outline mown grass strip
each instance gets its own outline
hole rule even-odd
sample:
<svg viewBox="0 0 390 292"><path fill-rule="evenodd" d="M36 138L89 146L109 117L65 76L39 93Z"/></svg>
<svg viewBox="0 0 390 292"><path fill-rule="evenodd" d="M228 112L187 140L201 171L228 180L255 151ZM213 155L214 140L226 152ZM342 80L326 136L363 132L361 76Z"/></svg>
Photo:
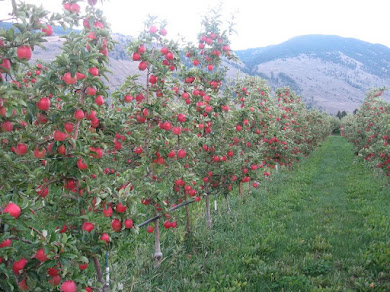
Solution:
<svg viewBox="0 0 390 292"><path fill-rule="evenodd" d="M232 213L228 213L224 198L219 198L219 210L214 218L215 222L213 230L205 229L204 218L195 215L203 210L194 207L192 217L196 217L193 235L185 238L184 231L164 232L162 245L165 258L160 268L156 271L150 258L152 241L147 235L122 245L118 257L122 258L122 264L114 267L115 279L126 287L132 287L133 291L331 291L372 290L390 292L390 188L387 179L365 167L353 153L352 146L341 137L331 136L326 141L292 172L282 172L263 185L261 190L246 197L244 204L239 197L231 198Z"/></svg>

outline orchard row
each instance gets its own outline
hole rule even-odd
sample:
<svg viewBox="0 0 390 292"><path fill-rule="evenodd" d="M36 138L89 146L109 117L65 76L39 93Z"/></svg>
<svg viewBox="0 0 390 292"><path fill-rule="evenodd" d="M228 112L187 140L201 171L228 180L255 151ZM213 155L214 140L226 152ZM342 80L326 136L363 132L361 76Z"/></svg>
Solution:
<svg viewBox="0 0 390 292"><path fill-rule="evenodd" d="M9 30L0 32L0 179L0 229L0 286L10 291L14 289L32 290L36 288L66 291L107 289L101 267L101 256L108 250L115 250L117 242L138 233L138 226L146 217L161 217L147 226L146 231L154 234L156 250L154 256L158 265L162 258L159 241L160 225L166 229L185 227L187 233L191 232L189 205L185 205L185 219L180 211L170 212L178 205L188 201L205 202L206 224L211 229L210 196L231 196L246 183L255 189L275 171L275 167L289 167L311 152L331 131L331 117L314 110L308 110L297 95L288 88L279 89L273 94L265 82L257 77L239 76L234 80L226 81L224 62L235 58L230 48L229 36L232 30L230 24L225 27L216 14L211 13L204 20L197 44L182 46L168 39L165 23L153 18L145 24L145 31L127 47L129 56L137 64L141 74L128 77L122 86L111 93L103 81L108 71L108 55L114 44L101 10L96 9L96 1L88 0L88 5L79 0L64 1L64 14L51 14L32 5L21 4L14 9L13 14L17 23ZM65 36L62 53L49 63L31 61L34 46L43 46L46 37L53 33L52 25L60 24L67 26L82 24L82 31Z"/></svg>
<svg viewBox="0 0 390 292"><path fill-rule="evenodd" d="M342 121L342 125L346 138L355 145L357 154L365 159L369 165L380 169L388 176L390 176L390 103L381 98L384 92L383 88L369 92L361 107L357 110L356 114L344 117Z"/></svg>

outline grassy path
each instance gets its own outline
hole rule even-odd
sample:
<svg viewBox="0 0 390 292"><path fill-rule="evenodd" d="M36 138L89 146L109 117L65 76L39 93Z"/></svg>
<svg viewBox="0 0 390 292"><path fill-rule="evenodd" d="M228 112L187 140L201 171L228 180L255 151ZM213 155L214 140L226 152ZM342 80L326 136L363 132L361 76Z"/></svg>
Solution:
<svg viewBox="0 0 390 292"><path fill-rule="evenodd" d="M353 154L352 146L341 137L334 136L329 138L316 151L293 172L283 172L275 176L272 181L263 186L262 190L247 197L245 205L238 199L232 199L232 212L228 214L224 203L221 199L219 212L215 217L215 224L212 231L205 230L203 221L198 222L193 236L187 240L180 234L166 234L163 239L163 244L166 249L166 258L157 272L146 262L131 267L130 271L136 270L131 281L134 291L142 290L159 291L390 291L390 188L383 177L375 175L372 170L365 168ZM137 255L151 252L144 246L138 246L129 258Z"/></svg>

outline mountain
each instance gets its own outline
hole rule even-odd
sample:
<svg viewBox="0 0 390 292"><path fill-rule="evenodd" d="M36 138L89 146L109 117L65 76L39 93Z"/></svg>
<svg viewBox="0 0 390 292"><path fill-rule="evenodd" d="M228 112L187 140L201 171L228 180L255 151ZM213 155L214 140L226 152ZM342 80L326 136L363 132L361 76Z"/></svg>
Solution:
<svg viewBox="0 0 390 292"><path fill-rule="evenodd" d="M268 81L273 89L288 86L300 94L308 106L318 108L334 114L340 111L352 112L359 106L370 88L376 88L390 85L390 48L377 44L373 44L356 39L330 35L306 35L293 38L278 45L234 51L241 61L237 63L228 62L224 63L229 67L228 77L233 78L240 72L247 74L260 76ZM126 46L132 38L121 34L112 34L117 43L114 51L110 52L110 68L112 72L109 76L110 81L109 85L112 89L122 84L127 75L140 74L137 62L132 62L126 52ZM54 59L60 52L63 40L58 36L67 32L60 27L55 27L55 36L47 37L46 50L36 48L33 55L35 60L39 59L46 61ZM8 29L11 24L0 23L0 28Z"/></svg>
<svg viewBox="0 0 390 292"><path fill-rule="evenodd" d="M110 82L108 84L111 90L112 90L121 85L125 80L127 76L137 74L142 74L138 69L138 63L131 61L129 57L126 53L126 48L127 44L131 41L131 37L118 34L113 34L113 38L117 43L113 51L109 52L109 69L112 73L107 74ZM33 54L32 61L40 60L43 61L49 61L54 60L56 56L60 54L64 39L57 35L49 36L44 38L48 41L44 43L45 49L43 49L36 47Z"/></svg>
<svg viewBox="0 0 390 292"><path fill-rule="evenodd" d="M269 81L273 88L284 86L289 86L300 94L309 107L316 107L332 113L339 111L351 112L359 106L370 88L384 87L390 84L390 48L377 44L373 44L356 39L330 35L307 35L293 38L281 44L258 48L236 51L236 55L240 58L244 66L242 70L246 73L252 75L258 75Z"/></svg>
<svg viewBox="0 0 390 292"><path fill-rule="evenodd" d="M268 81L273 89L285 86L289 86L299 94L309 107L314 107L334 114L340 111L352 112L359 107L367 91L372 88L382 87L390 85L390 48L377 44L373 44L356 39L325 35L307 35L293 38L283 43L266 47L235 51L241 62L237 63L225 63L229 68L228 77L234 78L238 72L260 76ZM131 61L126 52L126 46L132 38L121 34L112 34L117 43L114 51L110 52L110 87L114 88L122 83L128 75L139 74L138 63ZM37 49L34 53L35 59L51 60L58 54L63 41L59 36L47 37L46 50Z"/></svg>

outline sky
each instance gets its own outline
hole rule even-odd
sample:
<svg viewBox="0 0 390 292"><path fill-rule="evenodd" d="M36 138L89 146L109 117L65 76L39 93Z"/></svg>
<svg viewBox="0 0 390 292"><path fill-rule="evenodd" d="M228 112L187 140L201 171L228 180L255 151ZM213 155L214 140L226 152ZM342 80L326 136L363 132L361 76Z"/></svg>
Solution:
<svg viewBox="0 0 390 292"><path fill-rule="evenodd" d="M295 36L314 34L338 35L344 37L350 37L373 43L379 43L390 47L390 0L224 0L221 11L224 19L228 20L234 14L236 33L231 36L231 49L236 50L268 46L281 43ZM136 0L105 0L103 5L99 1L99 5L111 26L112 31L136 37L143 28L143 24L149 14L167 20L168 37L175 39L182 35L187 41L194 41L200 31L202 17L207 14L210 8L217 6L218 1L210 0ZM26 0L25 2L35 4L42 4L45 9L52 11L61 11L62 7L61 0ZM11 10L11 0L0 0L0 19L4 19Z"/></svg>

